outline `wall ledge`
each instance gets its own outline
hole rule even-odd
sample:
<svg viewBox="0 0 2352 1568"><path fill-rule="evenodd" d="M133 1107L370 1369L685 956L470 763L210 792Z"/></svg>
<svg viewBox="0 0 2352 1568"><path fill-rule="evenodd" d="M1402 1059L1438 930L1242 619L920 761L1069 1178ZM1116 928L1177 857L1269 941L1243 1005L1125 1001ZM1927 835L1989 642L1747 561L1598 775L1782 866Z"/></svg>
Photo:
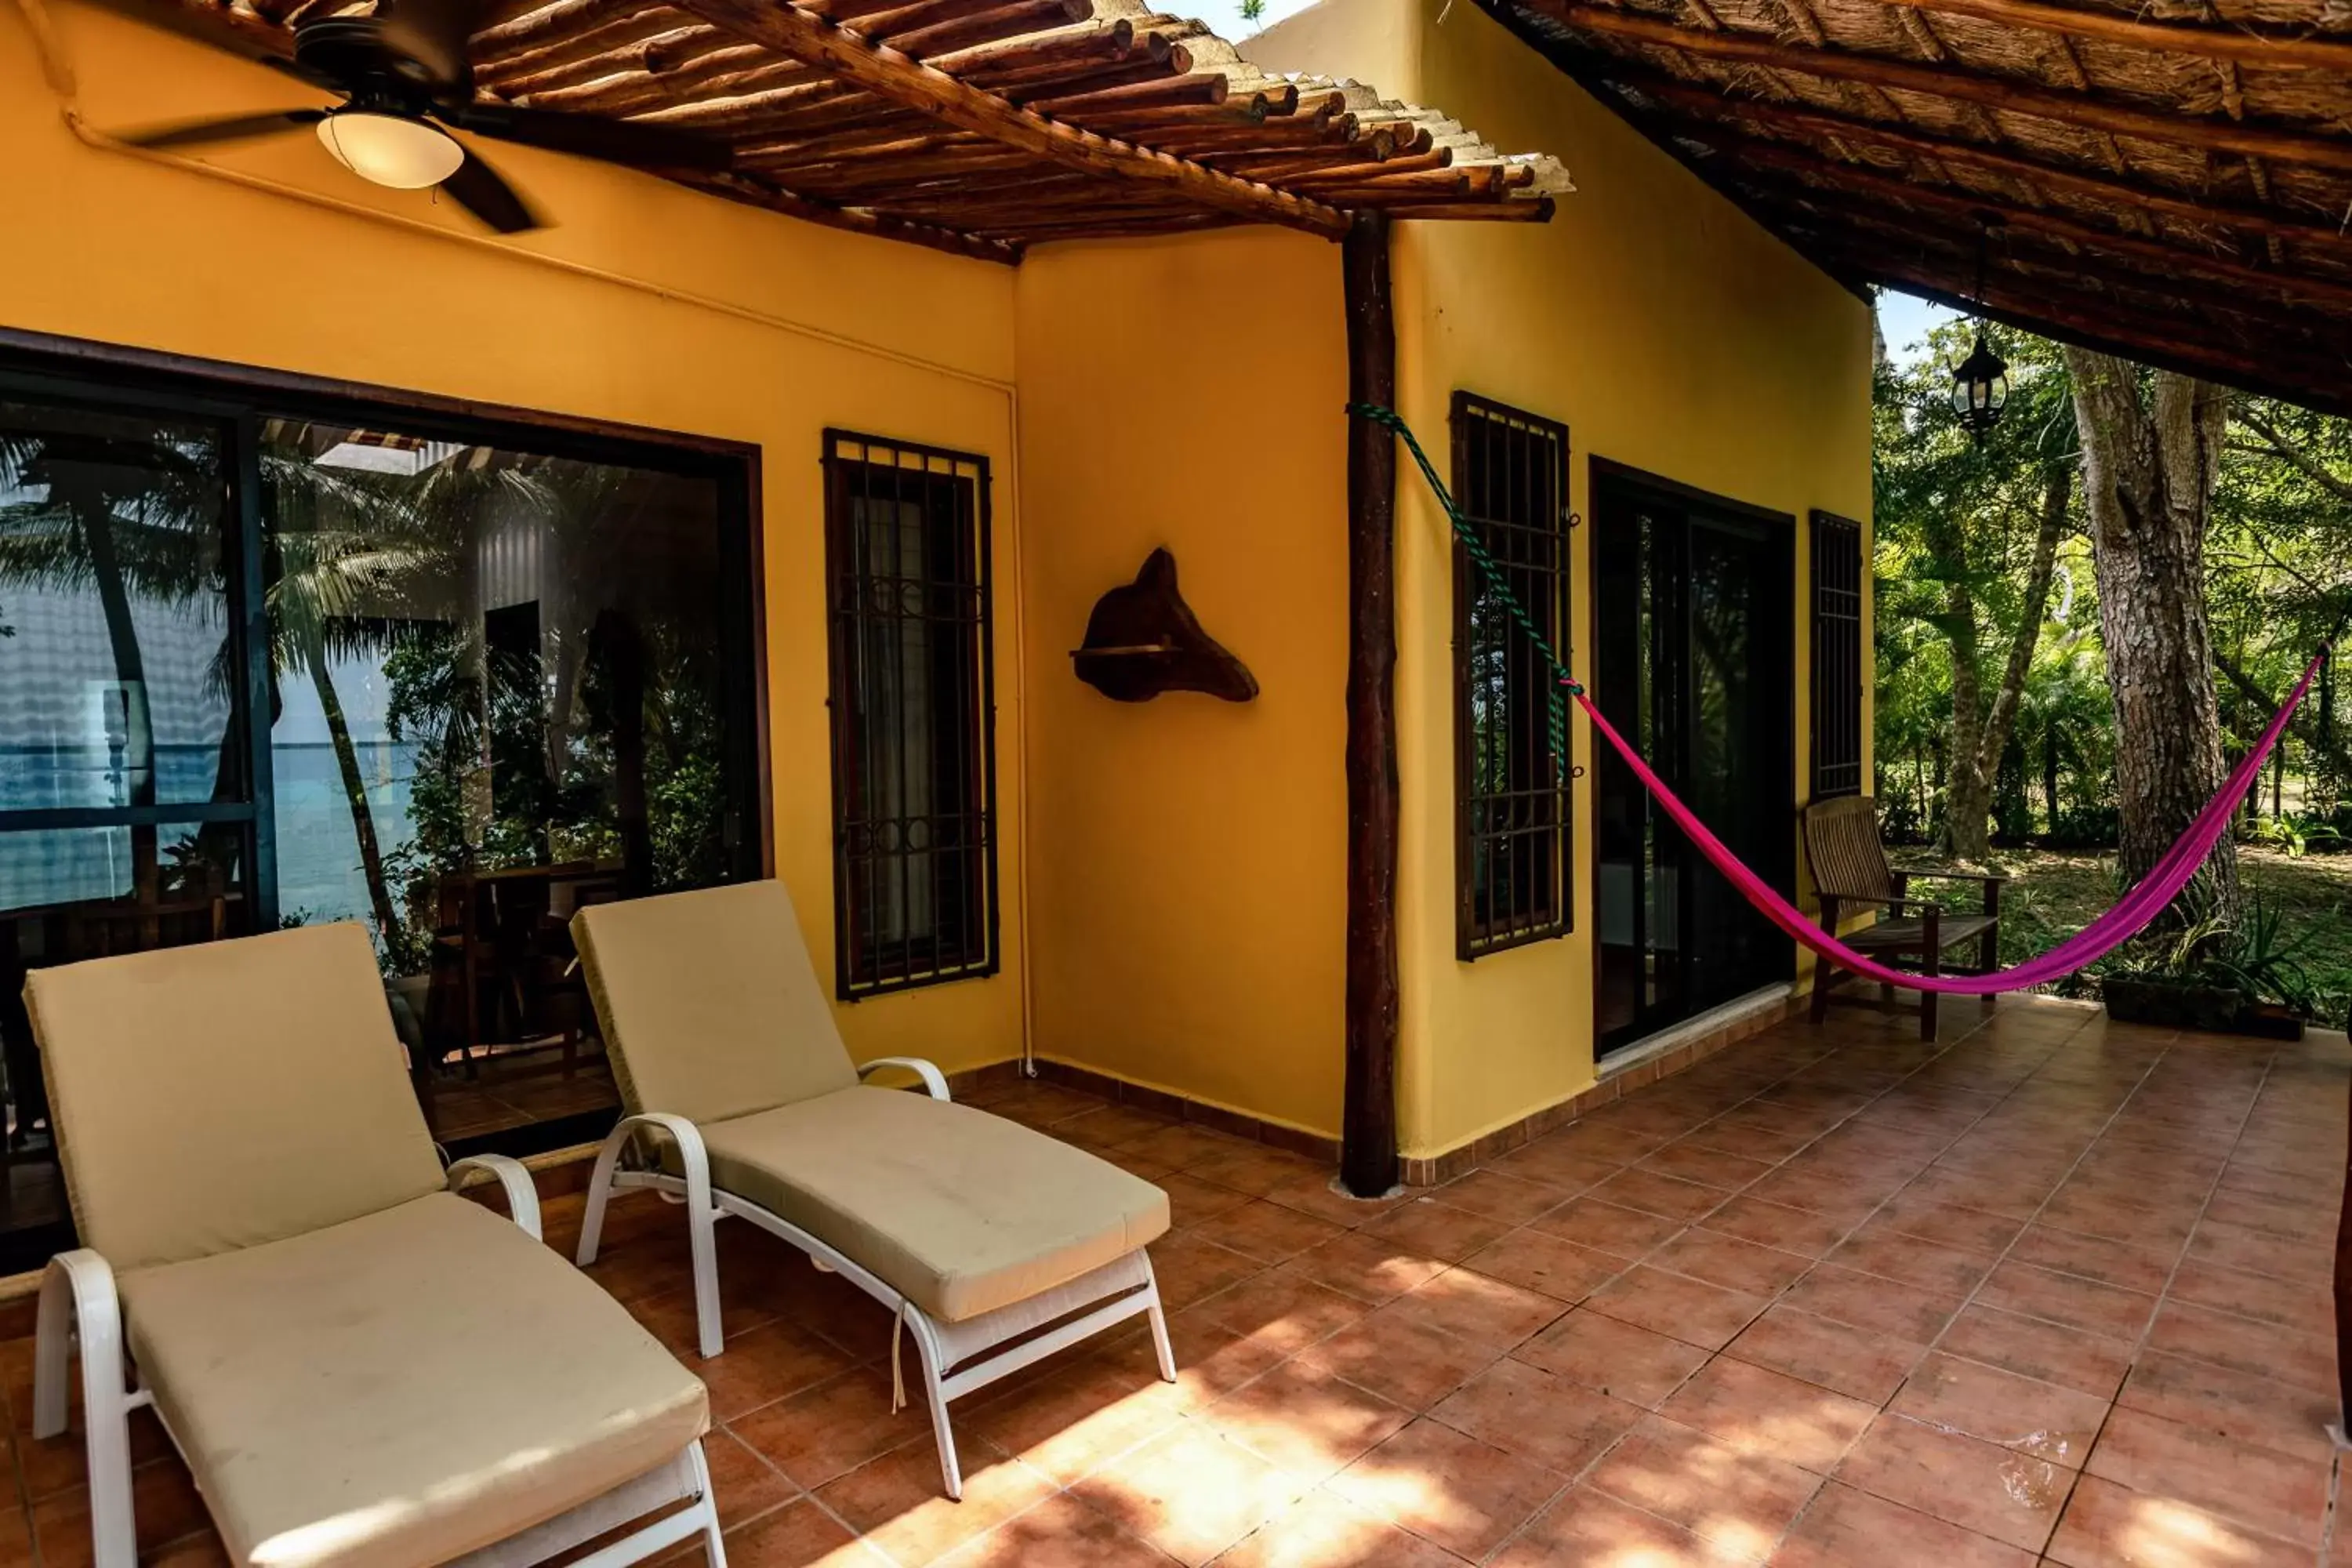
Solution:
<svg viewBox="0 0 2352 1568"><path fill-rule="evenodd" d="M1403 1183L1410 1187L1433 1187L1448 1183L1545 1134L1567 1126L1632 1091L1675 1074L1790 1016L1801 1005L1792 984L1778 982L1641 1041L1605 1064L1597 1082L1579 1093L1431 1156L1408 1156L1403 1162Z"/></svg>

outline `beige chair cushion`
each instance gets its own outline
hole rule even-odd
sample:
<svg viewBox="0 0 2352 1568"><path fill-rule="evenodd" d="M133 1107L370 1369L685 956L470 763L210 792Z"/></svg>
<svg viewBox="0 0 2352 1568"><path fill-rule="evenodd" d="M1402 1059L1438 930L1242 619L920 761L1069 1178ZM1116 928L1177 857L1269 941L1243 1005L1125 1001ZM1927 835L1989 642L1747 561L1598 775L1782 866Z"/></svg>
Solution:
<svg viewBox="0 0 2352 1568"><path fill-rule="evenodd" d="M58 1129L61 1160L80 1237L122 1271L271 1242L400 1205L442 1187L440 1165L411 1089L368 935L356 924L338 924L35 971L25 989Z"/></svg>
<svg viewBox="0 0 2352 1568"><path fill-rule="evenodd" d="M235 1563L251 1568L411 1568L445 1562L525 1530L672 1459L709 1426L704 1386L595 1284L501 1216L458 1196L437 1194L310 1235L120 1277L129 1338L142 1377L185 1454Z"/></svg>
<svg viewBox="0 0 2352 1568"><path fill-rule="evenodd" d="M716 1185L764 1206L859 1263L940 1321L958 1321L1033 1297L1146 1245L1169 1227L1169 1202L1161 1189L1081 1150L984 1111L900 1090L861 1087L701 1128Z"/></svg>
<svg viewBox="0 0 2352 1568"><path fill-rule="evenodd" d="M630 1110L677 1113L701 1123L740 1116L850 1088L857 1079L806 949L789 895L779 881L766 880L583 908L572 919L572 931L625 1102Z"/></svg>

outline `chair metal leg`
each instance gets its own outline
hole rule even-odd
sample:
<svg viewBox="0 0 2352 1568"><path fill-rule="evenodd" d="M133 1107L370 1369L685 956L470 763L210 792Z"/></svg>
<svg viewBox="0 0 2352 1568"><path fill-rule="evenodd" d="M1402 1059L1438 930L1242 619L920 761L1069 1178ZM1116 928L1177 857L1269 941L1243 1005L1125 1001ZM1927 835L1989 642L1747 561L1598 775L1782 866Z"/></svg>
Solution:
<svg viewBox="0 0 2352 1568"><path fill-rule="evenodd" d="M633 1136L625 1127L610 1134L597 1155L586 1194L580 1239L575 1253L575 1264L583 1269L596 1261L614 1172L619 1156Z"/></svg>
<svg viewBox="0 0 2352 1568"><path fill-rule="evenodd" d="M689 1179L687 1208L697 1313L699 1353L706 1359L718 1356L723 1351L722 1308L716 1255L716 1226L719 1214L711 1198L706 1173L700 1183Z"/></svg>
<svg viewBox="0 0 2352 1568"><path fill-rule="evenodd" d="M1147 1255L1142 1261L1148 1284L1145 1289L1149 1300L1148 1318L1162 1381L1172 1384L1177 1378L1171 1342L1168 1331L1163 1306L1157 1288L1156 1278Z"/></svg>
<svg viewBox="0 0 2352 1568"><path fill-rule="evenodd" d="M726 1553L718 1512L714 1489L703 1445L698 1441L692 1451L693 1468L701 1489L701 1504L704 1513L703 1537L708 1568L726 1568Z"/></svg>
<svg viewBox="0 0 2352 1568"><path fill-rule="evenodd" d="M942 1354L927 1317L910 1305L903 1310L903 1319L917 1345L926 1395L932 1421L944 1489L950 1500L962 1500L961 1475L950 1424L949 1404L942 1387Z"/></svg>

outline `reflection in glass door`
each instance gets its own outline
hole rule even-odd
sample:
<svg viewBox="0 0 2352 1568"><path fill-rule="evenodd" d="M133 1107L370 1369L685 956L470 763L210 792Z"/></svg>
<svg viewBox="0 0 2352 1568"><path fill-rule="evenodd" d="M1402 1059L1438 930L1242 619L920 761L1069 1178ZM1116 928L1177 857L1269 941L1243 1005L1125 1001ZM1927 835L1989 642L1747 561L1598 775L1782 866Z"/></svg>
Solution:
<svg viewBox="0 0 2352 1568"><path fill-rule="evenodd" d="M0 392L0 1087L7 1112L0 1154L0 1255L9 1235L61 1232L66 1216L37 1060L20 994L28 968L215 938L247 929L253 799L236 689L242 651L226 426L217 420L129 413L97 403L13 401Z"/></svg>
<svg viewBox="0 0 2352 1568"><path fill-rule="evenodd" d="M288 420L264 423L260 468L271 547L266 573L271 634L271 812L281 921L360 921L373 931L421 1097L445 1142L609 1114L617 1101L567 931L581 904L719 882L733 874L742 815L730 790L720 487L714 478L537 454L337 422Z"/></svg>
<svg viewBox="0 0 2352 1568"><path fill-rule="evenodd" d="M1786 520L1595 462L1595 700L1640 748L1646 762L1738 855L1785 891L1793 878L1791 524ZM1603 751L1596 774L1599 843L1595 876L1598 939L1597 1038L1605 1053L1792 973L1791 946L1691 847L1623 763Z"/></svg>
<svg viewBox="0 0 2352 1568"><path fill-rule="evenodd" d="M303 923L354 920L370 931L421 1102L445 1146L524 1152L601 1136L618 1103L568 942L568 917L580 904L757 876L761 870L749 468L742 451L504 422L415 418L321 393L313 405L205 376L87 379L30 356L0 356L0 1273L32 1266L70 1240L37 1058L20 995L28 969Z"/></svg>

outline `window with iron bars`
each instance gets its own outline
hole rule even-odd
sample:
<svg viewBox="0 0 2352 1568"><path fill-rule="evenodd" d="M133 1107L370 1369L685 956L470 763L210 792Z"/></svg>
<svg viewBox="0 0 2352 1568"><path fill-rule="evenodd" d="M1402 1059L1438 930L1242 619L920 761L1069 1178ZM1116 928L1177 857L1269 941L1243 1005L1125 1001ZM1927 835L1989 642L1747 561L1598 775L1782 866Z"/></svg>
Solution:
<svg viewBox="0 0 2352 1568"><path fill-rule="evenodd" d="M1855 521L1816 510L1811 515L1812 799L1862 794L1864 748L1863 530Z"/></svg>
<svg viewBox="0 0 2352 1568"><path fill-rule="evenodd" d="M847 1000L994 973L999 964L990 570L990 476L985 458L830 429L824 451L835 815L837 992Z"/></svg>
<svg viewBox="0 0 2352 1568"><path fill-rule="evenodd" d="M1454 564L1457 787L1456 810L1457 947L1464 959L1564 934L1570 929L1570 802L1561 762L1552 752L1548 714L1553 678L1544 657L1458 542ZM1565 660L1569 576L1569 437L1564 425L1457 391L1452 411L1454 489L1464 514L1544 639Z"/></svg>

